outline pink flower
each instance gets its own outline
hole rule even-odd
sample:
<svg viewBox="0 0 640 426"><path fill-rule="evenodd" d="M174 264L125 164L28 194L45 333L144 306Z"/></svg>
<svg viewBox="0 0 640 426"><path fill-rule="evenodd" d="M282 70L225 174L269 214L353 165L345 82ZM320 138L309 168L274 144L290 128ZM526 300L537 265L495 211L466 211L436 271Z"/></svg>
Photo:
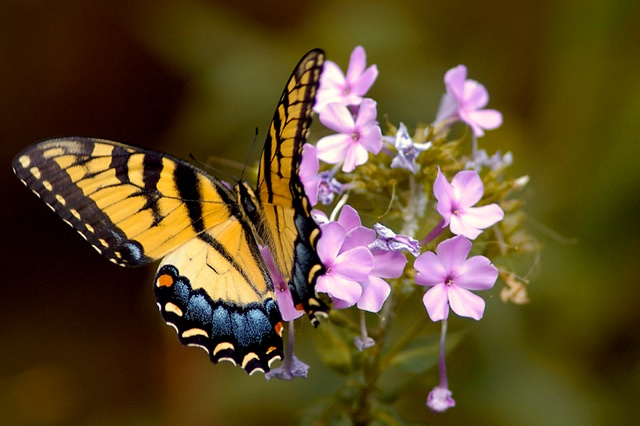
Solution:
<svg viewBox="0 0 640 426"><path fill-rule="evenodd" d="M477 172L468 170L459 172L455 175L450 185L439 169L433 188L435 197L438 201L437 209L443 218L443 228L449 225L452 233L465 236L470 239L474 239L485 229L503 219L504 213L498 205L494 204L478 207L472 207L483 197L484 186Z"/></svg>
<svg viewBox="0 0 640 426"><path fill-rule="evenodd" d="M375 81L378 75L378 71L376 65L372 65L366 69L366 56L364 48L358 46L352 52L346 76L346 78L342 71L334 62L330 61L325 62L319 88L316 97L316 103L314 107L314 111L319 112L330 103L337 102L345 106L352 105L359 105L366 93Z"/></svg>
<svg viewBox="0 0 640 426"><path fill-rule="evenodd" d="M390 294L390 285L382 278L396 278L401 276L407 261L399 248L397 251L380 249L375 243L376 239L376 232L363 226L357 211L348 205L344 205L337 220L333 222L327 222L326 216L320 215L322 235L321 241L327 237L326 246L334 245L331 250L337 250L337 254L321 254L319 241L318 253L328 271L326 277L331 271L330 265L325 260L347 253L352 254L356 253L362 258L352 258L354 263L343 266L346 268L361 269L364 264L370 265L366 272L357 277L351 277L351 282L341 282L330 277L326 280L319 276L316 290L329 293L333 300L335 309L342 309L355 305L362 310L372 312L378 312ZM344 277L345 273L339 269L336 274ZM354 286L353 281L359 286L359 290ZM363 249L367 252L369 256L365 256Z"/></svg>
<svg viewBox="0 0 640 426"><path fill-rule="evenodd" d="M432 322L448 318L449 306L458 316L468 317L478 320L483 316L485 304L484 300L469 290L487 290L493 287L498 276L498 270L485 256L477 256L467 259L472 243L463 236L457 236L439 243L435 253L431 252L425 252L416 259L414 266L418 273L415 280L417 284L431 287L424 295L423 302Z"/></svg>
<svg viewBox="0 0 640 426"><path fill-rule="evenodd" d="M288 321L296 319L303 315L303 312L298 310L295 308L290 290L287 284L275 266L271 255L268 248L266 246L261 248L261 253L269 271L274 287L277 303L282 317L284 321Z"/></svg>
<svg viewBox="0 0 640 426"><path fill-rule="evenodd" d="M368 152L376 154L380 151L383 145L381 130L376 121L376 102L370 99L363 99L358 110L355 120L350 111L346 106L336 103L329 104L320 114L319 119L326 127L340 133L324 137L318 141L317 146L318 158L326 163L335 164L343 162L342 171L347 172L353 171L356 166L364 164L368 159Z"/></svg>
<svg viewBox="0 0 640 426"><path fill-rule="evenodd" d="M317 251L320 258L326 269L326 273L317 278L316 291L328 293L332 298L336 309L346 308L355 304L360 298L362 294L362 288L359 282L367 278L373 267L373 257L366 247L360 246L342 250L344 244L348 234L338 222L329 222L321 226L322 236L318 242Z"/></svg>
<svg viewBox="0 0 640 426"><path fill-rule="evenodd" d="M444 79L447 93L443 96L436 119L436 123L442 123L447 121L461 120L470 126L475 136L480 137L484 135L484 129L490 130L499 127L502 123L502 116L500 112L492 109L482 109L487 105L489 98L488 94L484 86L473 80L466 80L467 70L464 65L460 65L447 71Z"/></svg>

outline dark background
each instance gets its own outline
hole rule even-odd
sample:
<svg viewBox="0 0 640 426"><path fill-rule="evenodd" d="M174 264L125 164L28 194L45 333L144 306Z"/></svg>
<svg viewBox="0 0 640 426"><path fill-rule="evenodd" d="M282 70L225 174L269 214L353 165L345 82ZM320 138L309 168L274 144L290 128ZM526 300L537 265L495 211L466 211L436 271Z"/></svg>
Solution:
<svg viewBox="0 0 640 426"><path fill-rule="evenodd" d="M513 175L529 174L532 182L526 196L529 229L544 243L539 269L528 289L532 303L526 306L502 305L497 289L489 294L484 321L471 324L467 338L449 355L450 384L459 406L444 415L433 416L423 405L428 389L438 381L435 370L422 378L407 417L435 424L629 424L638 420L637 398L640 393L640 312L638 224L640 203L640 54L640 3L634 0L488 1L356 1L352 2L234 1L0 1L0 177L2 184L0 311L0 418L8 424L48 425L53 424L297 424L303 407L315 398L333 393L340 377L323 369L314 352L312 328L303 326L299 356L312 365L309 379L270 383L226 365L212 366L201 351L182 347L157 313L151 285L154 267L131 270L116 268L99 257L11 175L10 161L20 149L41 139L74 135L101 137L166 151L186 159L190 152L204 162L211 156L235 160L242 167L249 151L256 158L260 149L252 148L257 127L261 141L284 83L302 53L319 46L344 68L354 46L365 46L369 63L377 63L381 74L370 95L378 101L378 112L412 127L418 122L432 122L444 87L442 78L446 70L460 63L468 65L470 77L484 83L491 95L490 107L503 111L504 125L481 139L481 147L514 152ZM416 319L429 320L416 305Z"/></svg>

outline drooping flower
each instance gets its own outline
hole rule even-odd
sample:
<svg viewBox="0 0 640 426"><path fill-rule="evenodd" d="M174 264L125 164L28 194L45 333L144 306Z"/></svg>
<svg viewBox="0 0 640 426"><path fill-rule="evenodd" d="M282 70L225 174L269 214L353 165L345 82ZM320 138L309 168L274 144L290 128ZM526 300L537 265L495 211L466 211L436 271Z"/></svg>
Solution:
<svg viewBox="0 0 640 426"><path fill-rule="evenodd" d="M369 246L373 253L375 250L392 251L397 252L400 251L405 251L413 255L414 257L420 255L420 248L417 240L407 236L397 234L389 228L379 223L374 224L374 226L377 236L376 240Z"/></svg>
<svg viewBox="0 0 640 426"><path fill-rule="evenodd" d="M483 316L485 304L483 299L470 291L473 290L486 290L492 288L498 276L498 269L484 256L467 257L471 249L471 241L460 235L439 243L436 249L436 253L430 252L423 253L416 259L414 266L418 273L415 280L417 284L431 287L424 295L423 302L432 321L439 321L447 318L449 313L449 306L459 316L468 317L478 320Z"/></svg>
<svg viewBox="0 0 640 426"><path fill-rule="evenodd" d="M417 173L417 167L416 160L419 154L432 146L432 142L420 143L414 143L408 132L406 126L402 123L400 123L393 142L398 154L392 159L391 168L403 168L408 170L415 174Z"/></svg>
<svg viewBox="0 0 640 426"><path fill-rule="evenodd" d="M381 130L376 121L376 102L370 99L363 99L359 107L355 121L351 112L346 106L336 103L331 103L321 111L319 118L323 125L339 133L323 137L317 143L318 158L326 163L333 164L342 163L342 172L352 172L356 166L364 164L368 159L368 152L376 154L381 150L383 142Z"/></svg>
<svg viewBox="0 0 640 426"><path fill-rule="evenodd" d="M482 109L487 105L489 98L486 88L481 84L473 80L466 79L467 71L465 65L460 65L447 71L444 79L447 93L443 96L436 119L435 125L461 120L470 126L475 136L480 137L484 135L484 130L490 130L499 127L502 123L502 114L494 109Z"/></svg>
<svg viewBox="0 0 640 426"><path fill-rule="evenodd" d="M439 345L439 353L438 366L440 381L439 385L433 388L429 394L427 399L426 404L433 412L443 412L456 405L451 393L448 387L448 380L446 368L446 352L445 348L447 329L447 320L443 319L441 322L441 333Z"/></svg>
<svg viewBox="0 0 640 426"><path fill-rule="evenodd" d="M474 239L485 229L503 219L504 213L496 203L479 207L472 207L482 198L484 191L484 186L477 172L468 170L459 172L455 175L450 184L439 169L433 188L435 197L438 201L437 209L443 218L443 227L450 226L451 232L457 235L463 235L470 239Z"/></svg>
<svg viewBox="0 0 640 426"><path fill-rule="evenodd" d="M436 386L429 394L426 404L430 409L436 412L443 412L450 408L455 407L455 401L452 397L452 393L447 387Z"/></svg>
<svg viewBox="0 0 640 426"><path fill-rule="evenodd" d="M342 185L338 180L334 178L332 173L328 171L318 173L319 165L316 146L306 143L303 148L303 152L299 174L300 179L305 189L305 192L312 206L316 205L319 201L323 204L328 204L333 203L334 195L342 193Z"/></svg>
<svg viewBox="0 0 640 426"><path fill-rule="evenodd" d="M378 70L376 65L372 65L365 69L366 65L366 54L363 47L357 46L351 54L350 60L347 72L345 76L339 66L331 61L326 61L324 67L316 97L316 103L314 107L314 111L319 112L327 105L333 102L337 102L345 106L352 105L358 105L362 102L363 97L373 84L378 76Z"/></svg>
<svg viewBox="0 0 640 426"><path fill-rule="evenodd" d="M295 308L290 290L280 273L275 266L269 250L266 246L261 248L261 253L269 271L274 287L277 303L283 320L288 321L296 319L303 315L303 312Z"/></svg>

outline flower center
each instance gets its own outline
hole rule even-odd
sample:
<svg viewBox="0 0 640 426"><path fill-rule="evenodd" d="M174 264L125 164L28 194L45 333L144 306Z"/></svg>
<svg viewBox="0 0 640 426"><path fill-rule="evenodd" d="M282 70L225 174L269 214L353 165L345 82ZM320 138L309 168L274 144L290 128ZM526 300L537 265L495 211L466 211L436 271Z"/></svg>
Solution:
<svg viewBox="0 0 640 426"><path fill-rule="evenodd" d="M454 284L453 278L451 277L447 277L444 282L446 286L450 286Z"/></svg>
<svg viewBox="0 0 640 426"><path fill-rule="evenodd" d="M360 134L357 132L353 132L351 135L353 142L358 142L360 138Z"/></svg>

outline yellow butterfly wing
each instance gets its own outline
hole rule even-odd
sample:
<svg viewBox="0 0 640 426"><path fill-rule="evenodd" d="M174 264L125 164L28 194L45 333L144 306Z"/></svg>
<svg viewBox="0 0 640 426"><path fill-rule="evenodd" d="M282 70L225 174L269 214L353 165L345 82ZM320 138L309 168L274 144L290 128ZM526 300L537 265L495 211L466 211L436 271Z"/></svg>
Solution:
<svg viewBox="0 0 640 426"><path fill-rule="evenodd" d="M239 365L250 374L268 371L273 362L282 358L282 320L276 303L272 285L263 262L255 260L261 259L255 241L243 222L232 220L200 234L169 254L162 260L155 279L155 293L159 308L166 322L176 329L180 341L185 345L200 347L206 351L213 362L226 361Z"/></svg>
<svg viewBox="0 0 640 426"><path fill-rule="evenodd" d="M18 155L13 162L14 172L22 181L68 224L72 227L100 253L114 263L123 266L138 266L158 259L203 231L227 219L229 211L225 206L234 202L234 196L221 182L183 161L158 152L138 148L110 141L88 138L67 138L49 140L30 146Z"/></svg>
<svg viewBox="0 0 640 426"><path fill-rule="evenodd" d="M286 86L276 109L266 140L261 160L256 193L261 205L261 226L257 228L260 236L269 247L275 264L292 291L293 298L298 308L305 311L313 323L317 324L317 315L326 316L327 306L316 297L314 288L317 277L324 273L324 268L316 252L316 247L320 234L319 228L310 215L311 207L299 177L303 146L306 141L311 121L311 114L324 60L324 53L319 50L312 50L302 58Z"/></svg>

